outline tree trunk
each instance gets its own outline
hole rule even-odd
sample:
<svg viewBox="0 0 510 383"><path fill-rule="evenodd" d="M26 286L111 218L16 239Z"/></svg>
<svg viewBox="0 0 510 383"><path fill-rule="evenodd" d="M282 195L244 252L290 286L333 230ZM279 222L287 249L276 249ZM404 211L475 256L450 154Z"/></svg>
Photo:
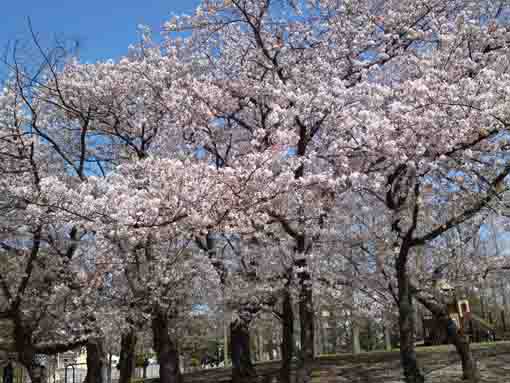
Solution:
<svg viewBox="0 0 510 383"><path fill-rule="evenodd" d="M298 270L301 269L298 273L299 285L299 305L300 335L301 347L300 364L297 373L297 383L309 383L311 380L312 366L314 359L314 325L315 327L313 300L311 275L307 269L308 265L304 254L305 244L305 238L300 236L297 247L299 254L299 259L295 261L295 265Z"/></svg>
<svg viewBox="0 0 510 383"><path fill-rule="evenodd" d="M242 315L230 324L231 351L232 367L232 383L245 383L249 382L251 377L255 376L255 371L251 360L250 339L249 322L242 319Z"/></svg>
<svg viewBox="0 0 510 383"><path fill-rule="evenodd" d="M410 248L405 239L401 246L399 255L396 263L396 267L398 284L398 294L400 341L400 351L401 361L406 383L424 383L424 377L419 368L417 361L414 332L415 330L413 302L409 277L407 269L407 261Z"/></svg>
<svg viewBox="0 0 510 383"><path fill-rule="evenodd" d="M485 301L485 299L484 294L487 293L483 290L482 290L482 294L480 296L480 305L481 315L482 319L486 319ZM483 289L486 287L482 286L482 289Z"/></svg>
<svg viewBox="0 0 510 383"><path fill-rule="evenodd" d="M417 299L434 315L440 326L446 330L450 342L455 346L456 350L460 357L463 371L463 379L471 383L478 383L480 380L480 373L476 362L470 349L469 341L466 336L461 335L454 322L449 318L447 308L445 307L430 301L423 297L417 295Z"/></svg>
<svg viewBox="0 0 510 383"><path fill-rule="evenodd" d="M159 378L160 383L180 383L182 382L179 366L179 356L177 347L174 341L170 336L169 331L170 329L168 316L158 307L153 314L152 320L153 342L155 350L157 354L160 367Z"/></svg>
<svg viewBox="0 0 510 383"><path fill-rule="evenodd" d="M337 352L337 348L339 341L339 333L337 321L337 316L335 312L334 311L330 314L332 315L330 323L331 333L330 331L331 347L328 353L334 354L338 353Z"/></svg>
<svg viewBox="0 0 510 383"><path fill-rule="evenodd" d="M30 378L31 383L45 383L47 382L47 378L45 368L35 364L31 365L27 367L28 374Z"/></svg>
<svg viewBox="0 0 510 383"><path fill-rule="evenodd" d="M463 372L463 379L470 383L478 383L480 380L480 373L476 362L470 349L469 341L465 335L461 335L456 332L451 338L451 342L455 345L457 351L461 359Z"/></svg>
<svg viewBox="0 0 510 383"><path fill-rule="evenodd" d="M274 350L275 348L274 343L274 339L273 334L274 336L272 329L270 329L270 336L268 340L268 344L267 347L269 356L269 360L272 361L275 359Z"/></svg>
<svg viewBox="0 0 510 383"><path fill-rule="evenodd" d="M387 323L384 327L384 334L385 350L387 351L391 351L392 347L391 340L391 332L390 327Z"/></svg>
<svg viewBox="0 0 510 383"><path fill-rule="evenodd" d="M470 383L478 383L480 380L480 373L476 361L473 356L468 339L467 337L459 333L458 329L452 325L452 330L449 331L448 335L449 341L455 346L456 350L460 357L463 371L463 379ZM448 331L449 326L454 322L450 321L445 309L439 321Z"/></svg>
<svg viewBox="0 0 510 383"><path fill-rule="evenodd" d="M85 383L106 383L106 370L107 358L102 339L90 339L86 346L87 356L87 374L85 379Z"/></svg>
<svg viewBox="0 0 510 383"><path fill-rule="evenodd" d="M367 350L370 351L374 350L375 349L376 341L373 326L371 321L369 320L368 319L367 326Z"/></svg>
<svg viewBox="0 0 510 383"><path fill-rule="evenodd" d="M309 383L311 379L312 365L314 358L314 316L311 285L310 287L307 283L301 286L299 308L301 331L301 350L300 367L298 373L298 383Z"/></svg>
<svg viewBox="0 0 510 383"><path fill-rule="evenodd" d="M292 359L294 352L294 314L292 304L292 298L289 290L285 289L283 294L282 313L282 336L281 353L282 357L280 373L280 383L291 383L291 369Z"/></svg>
<svg viewBox="0 0 510 383"><path fill-rule="evenodd" d="M301 346L300 365L298 371L298 383L309 383L311 379L312 365L314 358L314 320L313 309L310 309L311 304L305 303L311 301L311 289L306 288L306 290L302 296L302 300L299 305L301 332L300 336L301 340Z"/></svg>
<svg viewBox="0 0 510 383"><path fill-rule="evenodd" d="M264 344L263 333L262 329L258 329L258 330L256 334L256 361L258 362L262 362L263 360L263 350Z"/></svg>
<svg viewBox="0 0 510 383"><path fill-rule="evenodd" d="M227 367L229 364L229 342L228 335L229 331L226 318L224 318L225 322L224 321L223 341L223 349L224 367Z"/></svg>
<svg viewBox="0 0 510 383"><path fill-rule="evenodd" d="M135 351L137 340L136 334L133 330L129 330L129 331L121 336L121 347L119 364L120 368L120 375L118 383L129 383L134 371L135 367L136 358Z"/></svg>
<svg viewBox="0 0 510 383"><path fill-rule="evenodd" d="M315 335L314 340L314 352L320 355L323 353L324 336L323 335L323 323L322 312L320 308L319 307L318 313L319 314L315 316L315 327L314 331Z"/></svg>
<svg viewBox="0 0 510 383"><path fill-rule="evenodd" d="M108 383L112 383L112 355L110 352L108 356L107 374L107 381Z"/></svg>
<svg viewBox="0 0 510 383"><path fill-rule="evenodd" d="M504 281L502 281L500 286L502 298L502 300L503 309L506 313L508 310L508 301L506 287L506 282Z"/></svg>
<svg viewBox="0 0 510 383"><path fill-rule="evenodd" d="M35 362L35 351L34 346L32 343L32 333L24 327L20 316L16 316L13 320L14 324L14 334L16 350L20 362L26 369L30 378L33 383L42 383L40 369Z"/></svg>
<svg viewBox="0 0 510 383"><path fill-rule="evenodd" d="M361 352L360 337L360 329L359 325L353 317L351 321L352 332L351 337L352 335L352 341L351 339L352 345L352 353L354 354L358 354Z"/></svg>

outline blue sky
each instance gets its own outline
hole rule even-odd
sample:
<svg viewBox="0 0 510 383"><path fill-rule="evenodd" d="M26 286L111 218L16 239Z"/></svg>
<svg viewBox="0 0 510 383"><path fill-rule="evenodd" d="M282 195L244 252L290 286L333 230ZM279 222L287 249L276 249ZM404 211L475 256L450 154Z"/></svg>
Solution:
<svg viewBox="0 0 510 383"><path fill-rule="evenodd" d="M27 17L31 18L34 29L40 36L45 45L49 45L55 36L78 40L80 44L80 55L83 60L89 62L111 58L115 59L125 54L129 45L137 40L137 25L142 24L148 25L158 32L163 22L169 19L172 14L192 13L200 0L87 0L83 1L71 0L26 0L22 1L4 0L2 4L2 20L0 24L0 48L6 47L7 42L16 40L27 41L29 34L27 24Z"/></svg>

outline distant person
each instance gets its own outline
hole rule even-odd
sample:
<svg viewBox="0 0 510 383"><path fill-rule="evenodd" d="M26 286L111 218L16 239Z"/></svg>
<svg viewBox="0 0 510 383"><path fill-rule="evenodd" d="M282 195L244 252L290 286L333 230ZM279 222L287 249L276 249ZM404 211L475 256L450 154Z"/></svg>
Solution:
<svg viewBox="0 0 510 383"><path fill-rule="evenodd" d="M3 378L3 383L13 383L14 370L12 364L13 363L9 361L7 365L4 367Z"/></svg>

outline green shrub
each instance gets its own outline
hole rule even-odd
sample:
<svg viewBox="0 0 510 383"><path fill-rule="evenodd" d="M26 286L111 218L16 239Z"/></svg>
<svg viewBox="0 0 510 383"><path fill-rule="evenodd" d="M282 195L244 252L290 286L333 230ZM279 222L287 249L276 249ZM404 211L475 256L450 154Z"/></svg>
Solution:
<svg viewBox="0 0 510 383"><path fill-rule="evenodd" d="M199 367L200 365L200 361L196 358L191 358L190 363L192 367Z"/></svg>
<svg viewBox="0 0 510 383"><path fill-rule="evenodd" d="M143 367L144 363L144 361L152 358L155 357L155 353L148 352L144 352L146 353L137 354L135 358L135 366L138 367Z"/></svg>

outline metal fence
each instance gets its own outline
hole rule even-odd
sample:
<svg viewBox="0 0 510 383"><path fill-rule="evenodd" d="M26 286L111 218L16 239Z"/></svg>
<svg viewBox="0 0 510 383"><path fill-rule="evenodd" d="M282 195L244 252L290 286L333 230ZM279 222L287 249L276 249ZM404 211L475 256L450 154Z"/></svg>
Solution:
<svg viewBox="0 0 510 383"><path fill-rule="evenodd" d="M13 383L24 383L24 378L23 380L24 373L23 369L19 367L15 367L14 370L13 379ZM0 367L0 382L3 383L4 369L3 367Z"/></svg>
<svg viewBox="0 0 510 383"><path fill-rule="evenodd" d="M87 368L86 364L72 364L62 368L53 370L48 377L48 383L84 383L87 373ZM134 372L133 378L138 379L146 378L149 379L159 377L159 364L152 364L146 367L145 374L143 368L136 368ZM20 367L15 367L14 372L13 383L31 383L28 374ZM111 383L117 383L120 375L119 371L112 365L111 374ZM3 368L0 366L0 383L3 383Z"/></svg>
<svg viewBox="0 0 510 383"><path fill-rule="evenodd" d="M69 365L65 368L56 370L53 375L54 376L49 377L49 383L84 383L87 373L87 368L86 363L82 365ZM159 378L159 365L149 365L146 369L145 374L145 378ZM112 366L111 373L111 383L115 383L119 381L120 374L119 370ZM144 378L144 373L143 368L136 368L133 375L133 378L138 379ZM16 383L27 383L25 382L13 382Z"/></svg>
<svg viewBox="0 0 510 383"><path fill-rule="evenodd" d="M135 369L134 378L144 378L144 377L148 379L153 378L159 378L159 365L157 364L152 364L146 367L145 376L144 375L144 369L142 368L137 368Z"/></svg>
<svg viewBox="0 0 510 383"><path fill-rule="evenodd" d="M61 370L63 369L57 370L57 374L60 380L53 383L81 383L85 380L87 373L87 368L86 364L77 364L75 365L70 365L66 366L63 370L63 375Z"/></svg>

